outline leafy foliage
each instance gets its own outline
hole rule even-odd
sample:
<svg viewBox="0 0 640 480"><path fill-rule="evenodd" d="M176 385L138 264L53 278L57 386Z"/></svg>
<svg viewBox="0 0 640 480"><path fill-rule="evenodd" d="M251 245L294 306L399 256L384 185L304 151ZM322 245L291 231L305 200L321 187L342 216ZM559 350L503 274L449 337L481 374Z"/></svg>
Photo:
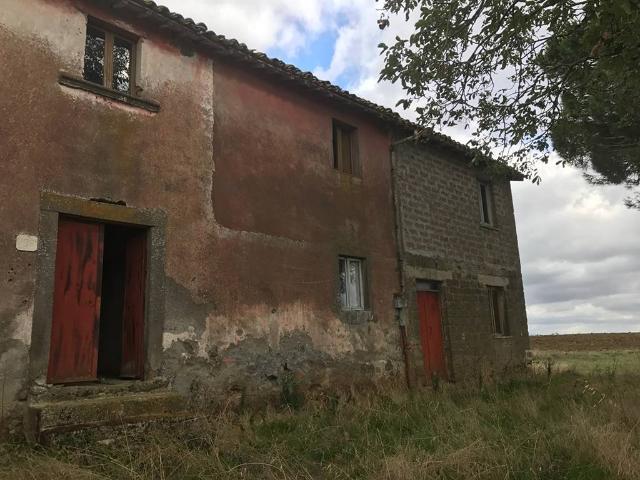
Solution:
<svg viewBox="0 0 640 480"><path fill-rule="evenodd" d="M400 83L407 95L398 103L405 108L414 107L419 116L419 123L426 127L445 127L463 123L473 132L471 144L485 154L499 152L500 160L509 161L538 182L537 161L547 162L553 149L561 156L560 163L592 168L597 173L588 177L592 182L622 184L632 187L640 185L640 0L384 0L382 20L396 13L414 24L413 32L406 38L398 36L393 44L380 44L386 62L380 78Z"/></svg>

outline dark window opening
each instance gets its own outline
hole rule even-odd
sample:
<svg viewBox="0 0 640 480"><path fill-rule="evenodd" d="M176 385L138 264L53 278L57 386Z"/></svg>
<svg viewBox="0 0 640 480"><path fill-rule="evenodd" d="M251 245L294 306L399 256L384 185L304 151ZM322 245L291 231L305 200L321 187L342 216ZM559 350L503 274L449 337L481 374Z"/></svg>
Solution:
<svg viewBox="0 0 640 480"><path fill-rule="evenodd" d="M481 219L481 223L487 225L493 225L493 200L491 186L487 184L481 183L480 186L480 199Z"/></svg>
<svg viewBox="0 0 640 480"><path fill-rule="evenodd" d="M334 120L333 123L333 142L334 168L344 173L358 176L361 174L358 153L357 130L356 128Z"/></svg>
<svg viewBox="0 0 640 480"><path fill-rule="evenodd" d="M416 291L426 291L437 292L441 290L441 282L439 281L426 280L420 279L416 279Z"/></svg>
<svg viewBox="0 0 640 480"><path fill-rule="evenodd" d="M88 81L102 85L104 84L105 32L96 29L88 25L86 40L84 62L84 78Z"/></svg>
<svg viewBox="0 0 640 480"><path fill-rule="evenodd" d="M505 336L509 336L510 333L505 303L505 293L503 288L499 287L489 287L489 297L493 330L496 335Z"/></svg>
<svg viewBox="0 0 640 480"><path fill-rule="evenodd" d="M51 343L50 347L48 379L50 383L72 383L96 381L100 378L118 378L135 379L144 377L144 340L147 245L147 229L100 223L68 217L59 217Z"/></svg>
<svg viewBox="0 0 640 480"><path fill-rule="evenodd" d="M113 81L112 88L118 91L128 93L131 89L132 46L131 42L116 37L114 38L113 59Z"/></svg>
<svg viewBox="0 0 640 480"><path fill-rule="evenodd" d="M132 94L134 84L135 58L135 41L102 26L89 23L87 27L84 61L84 80L124 93Z"/></svg>

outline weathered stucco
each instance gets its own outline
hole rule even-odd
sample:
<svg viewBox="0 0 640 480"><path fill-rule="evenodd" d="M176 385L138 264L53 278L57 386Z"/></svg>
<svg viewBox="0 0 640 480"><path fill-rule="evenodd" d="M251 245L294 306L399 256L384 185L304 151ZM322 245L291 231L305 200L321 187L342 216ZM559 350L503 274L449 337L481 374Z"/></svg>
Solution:
<svg viewBox="0 0 640 480"><path fill-rule="evenodd" d="M5 285L0 291L0 328L3 333L0 343L0 374L5 385L3 398L4 418L15 409L14 401L27 398L27 370L33 300L36 286L36 252L18 251L15 247L17 234L39 235L40 195L44 190L85 198L101 198L123 201L138 208L160 208L173 218L186 220L169 225L166 241L172 255L181 250L184 238L191 239L177 261L168 262L167 274L171 276L175 264L206 265L208 255L204 247L212 229L210 224L211 210L213 105L211 60L201 56L186 57L170 45L145 31L111 18L108 13L90 9L83 2L31 0L9 0L0 11L0 63L3 67L0 85L4 100L0 106L0 115L7 120L0 127L0 148L5 186L0 191L2 229L0 233L0 263L5 272ZM60 70L81 76L87 13L105 19L143 37L141 52L142 63L139 81L145 96L161 102L162 112L154 114L106 100L93 94L70 89L57 83Z"/></svg>
<svg viewBox="0 0 640 480"><path fill-rule="evenodd" d="M218 52L178 47L172 27L149 29L144 16L128 18L121 9L98 8L92 0L5 0L0 11L0 90L4 96L0 106L0 151L4 188L0 188L0 267L6 272L0 298L0 380L2 387L2 428L18 432L23 410L28 424L48 419L55 429L80 397L103 398L106 393L127 395L137 411L144 411L145 392L156 391L164 415L164 400L173 405L175 392L201 403L246 402L278 396L293 383L305 389L339 388L401 377L403 357L392 296L403 291L407 306L401 316L408 325L410 376L423 382L416 304L416 280L441 281L445 346L450 377L463 378L521 363L528 340L511 193L508 181L494 182L496 229L479 226L478 173L462 163L459 152L405 142L394 149L392 182L391 139L408 135L406 123L384 124L364 101L356 102L345 93L341 102L293 82ZM57 231L59 213L149 228L145 377L142 381L70 387L46 385ZM86 25L89 15L139 37L137 80L141 96L160 105L158 113L60 83L60 78L82 77ZM338 256L365 258L365 312L344 312L338 303ZM361 176L341 174L333 165L332 120L357 127ZM500 285L506 289L512 336L498 339L491 332L486 285ZM88 423L99 408L87 407L79 417Z"/></svg>
<svg viewBox="0 0 640 480"><path fill-rule="evenodd" d="M122 202L136 210L152 209L164 213L164 309L159 374L170 387L198 398L223 398L237 394L267 396L277 394L287 374L306 387L357 383L397 372L401 360L391 298L398 287L395 251L387 129L372 120L198 52L184 54L168 40L132 19L122 19L81 0L6 0L0 12L1 102L0 147L5 188L0 189L0 267L6 272L0 300L0 370L4 424L15 431L24 402L54 394L39 376L27 381L34 299L43 304L51 303L50 271L37 271L37 255L55 255L55 244L39 245L38 253L17 250L16 235L55 235L55 217L42 216L42 191L86 200L99 199ZM87 14L108 22L141 37L137 82L142 88L142 96L160 103L160 112L153 113L59 84L60 71L81 77ZM341 253L367 258L369 314L346 319L336 303L338 257ZM358 127L363 168L361 180L343 175L332 168L331 118L337 118Z"/></svg>
<svg viewBox="0 0 640 480"><path fill-rule="evenodd" d="M224 396L226 392L243 391L246 396L277 393L286 372L295 371L299 382L306 386L346 385L374 379L399 370L400 352L391 299L398 286L395 250L387 131L376 123L324 103L220 60L214 63L214 149L212 246L202 286L190 292L183 288L196 282L192 268L181 261L182 270L171 279L177 284L166 292L169 299L164 345L178 372L189 368L209 397ZM337 304L338 256L344 254L367 258L369 314L360 322L349 322ZM331 126L335 117L359 127L363 179L342 175L333 168ZM187 321L174 309L191 308L195 299L198 313ZM181 384L186 378L179 375L176 381Z"/></svg>

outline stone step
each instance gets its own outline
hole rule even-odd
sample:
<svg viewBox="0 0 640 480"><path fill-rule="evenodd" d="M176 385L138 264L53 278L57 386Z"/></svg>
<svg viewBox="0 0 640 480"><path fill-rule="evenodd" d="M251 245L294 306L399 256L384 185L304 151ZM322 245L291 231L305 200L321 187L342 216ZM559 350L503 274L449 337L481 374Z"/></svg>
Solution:
<svg viewBox="0 0 640 480"><path fill-rule="evenodd" d="M147 423L193 417L187 408L187 403L184 398L175 392L166 390L160 391L133 393L118 395L106 395L89 398L31 403L27 408L26 423L27 436L30 440L38 442L46 442L51 435L62 433L94 428L132 424Z"/></svg>
<svg viewBox="0 0 640 480"><path fill-rule="evenodd" d="M37 384L32 388L31 395L32 401L36 403L45 403L88 398L102 397L112 395L120 395L130 393L141 393L167 389L167 381L161 378L152 380L140 381L109 379L101 379L96 382L73 385L55 385Z"/></svg>

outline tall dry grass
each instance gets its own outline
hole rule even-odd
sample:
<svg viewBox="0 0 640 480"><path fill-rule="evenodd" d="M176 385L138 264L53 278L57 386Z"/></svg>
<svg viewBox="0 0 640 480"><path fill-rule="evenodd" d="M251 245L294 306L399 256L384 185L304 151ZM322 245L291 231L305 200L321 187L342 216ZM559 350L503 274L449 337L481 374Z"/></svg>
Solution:
<svg viewBox="0 0 640 480"><path fill-rule="evenodd" d="M193 421L139 430L130 428L118 430L107 443L92 442L84 435L75 435L56 446L32 448L18 443L0 446L0 478L13 479L282 479L510 479L587 479L640 479L640 388L637 377L616 375L581 377L568 372L550 377L531 375L474 391L446 384L438 392L424 391L413 394L391 389L342 398L323 397L308 401L298 412L286 408L241 414L227 412Z"/></svg>

